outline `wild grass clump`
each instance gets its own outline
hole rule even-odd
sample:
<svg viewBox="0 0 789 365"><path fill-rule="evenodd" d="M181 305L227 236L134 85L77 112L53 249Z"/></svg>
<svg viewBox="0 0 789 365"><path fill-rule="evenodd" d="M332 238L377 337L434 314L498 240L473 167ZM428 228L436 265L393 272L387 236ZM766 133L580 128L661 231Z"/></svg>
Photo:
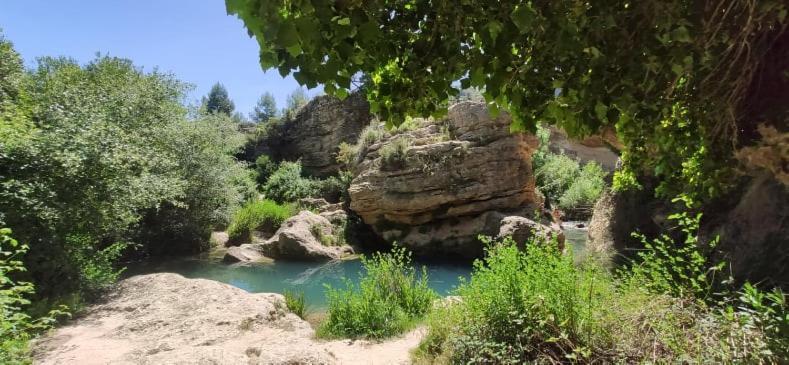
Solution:
<svg viewBox="0 0 789 365"><path fill-rule="evenodd" d="M418 361L434 363L492 363L501 364L578 362L583 363L673 363L677 362L724 363L780 362L782 345L786 344L786 333L776 329L787 323L781 316L787 314L783 294L761 295L749 293L755 304L739 299L724 307L709 305L691 295L679 296L651 284L650 274L627 270L612 274L592 260L579 266L573 264L572 254L562 254L552 242L533 241L521 252L510 239L489 246L485 259L476 262L470 281L463 283L457 291L462 300L434 311L428 320L429 332L414 354ZM736 307L751 307L758 315ZM672 265L683 265L678 255ZM645 271L656 270L651 266L644 266ZM687 285L675 280L672 285ZM689 228L690 235L697 233Z"/></svg>
<svg viewBox="0 0 789 365"><path fill-rule="evenodd" d="M295 314L304 320L306 312L306 307L305 296L303 291L293 291L287 290L283 293L284 297L286 306L288 310Z"/></svg>
<svg viewBox="0 0 789 365"><path fill-rule="evenodd" d="M419 276L412 265L410 253L403 248L396 247L389 253L377 253L369 258L362 257L364 271L357 287L351 280L346 280L346 287L338 289L327 287L328 310L327 318L318 331L321 337L384 338L404 333L418 320L424 317L432 307L433 300L439 296L428 286L428 275L424 266Z"/></svg>
<svg viewBox="0 0 789 365"><path fill-rule="evenodd" d="M406 137L399 137L383 146L379 151L381 159L381 167L387 169L394 169L402 167L406 163L407 152L413 143L411 139Z"/></svg>
<svg viewBox="0 0 789 365"><path fill-rule="evenodd" d="M269 232L273 232L287 219L294 215L295 210L292 204L280 204L272 200L264 199L249 202L235 213L227 230L228 235L231 242L250 241L252 238L252 231L261 230Z"/></svg>

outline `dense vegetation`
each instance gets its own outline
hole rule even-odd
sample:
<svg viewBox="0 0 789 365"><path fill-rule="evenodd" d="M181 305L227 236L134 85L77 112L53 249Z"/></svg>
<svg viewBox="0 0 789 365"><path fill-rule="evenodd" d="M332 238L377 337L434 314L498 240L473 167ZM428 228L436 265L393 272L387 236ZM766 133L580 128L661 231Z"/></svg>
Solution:
<svg viewBox="0 0 789 365"><path fill-rule="evenodd" d="M787 25L787 5L780 0L745 2L735 0L690 2L679 0L588 2L573 0L541 2L474 0L461 2L409 1L353 2L226 0L228 12L239 16L260 44L261 66L289 74L306 86L322 84L329 95L346 96L356 74L366 74L366 90L372 111L396 126L408 115L444 113L447 99L459 93L452 83L480 89L491 110L510 111L515 129L533 129L538 121L559 125L573 136L595 132L602 126L614 126L624 147L622 170L615 176L616 187L636 186L642 174L660 178L659 194L667 198L684 191L700 201L718 194L732 183L734 150L752 144L770 144L756 133L757 123L780 126L789 114L789 108L780 95L789 87L785 72ZM784 157L773 155L773 160L760 159L749 166L768 170Z"/></svg>
<svg viewBox="0 0 789 365"><path fill-rule="evenodd" d="M701 258L702 245L694 235L696 220L680 214L680 225L687 235L679 242L655 241L631 267L612 274L592 259L577 267L571 254L562 254L554 243L533 240L523 252L510 239L490 245L485 260L476 261L471 279L456 290L461 299L432 313L428 322L430 331L414 354L419 360L432 363L493 363L502 364L575 362L590 363L671 363L675 362L724 363L780 362L786 359L789 331L785 297L780 291L764 293L749 285L740 293L722 291L713 297L710 293L715 284L714 275L719 273ZM671 260L649 261L658 256Z"/></svg>
<svg viewBox="0 0 789 365"><path fill-rule="evenodd" d="M364 272L358 284L347 279L345 288L327 288L328 310L327 318L318 331L323 337L384 338L399 334L409 329L430 310L437 295L428 285L428 275L425 268L418 274L412 265L410 253L403 248L396 247L389 253L376 253L370 258L362 258Z"/></svg>
<svg viewBox="0 0 789 365"><path fill-rule="evenodd" d="M246 203L243 207L236 211L227 230L228 235L231 242L252 241L252 231L261 231L269 233L273 233L284 221L295 214L295 207L291 204L279 204L271 200L253 200Z"/></svg>
<svg viewBox="0 0 789 365"><path fill-rule="evenodd" d="M32 70L24 70L19 56L7 40L0 38L0 91L0 222L13 230L14 237L25 244L25 257L14 257L3 270L4 331L11 330L12 338L24 338L25 327L44 321L25 316L19 310L42 314L57 303L67 303L73 308L86 298L92 298L117 279L122 270L115 262L122 257L199 251L207 246L210 230L227 224L233 212L254 193L253 173L232 157L245 141L230 117L223 113L191 112L182 105L187 86L166 73L142 71L128 60L102 56L82 66L72 59L43 57ZM20 294L35 300L35 305L18 299ZM32 283L19 286L18 282Z"/></svg>

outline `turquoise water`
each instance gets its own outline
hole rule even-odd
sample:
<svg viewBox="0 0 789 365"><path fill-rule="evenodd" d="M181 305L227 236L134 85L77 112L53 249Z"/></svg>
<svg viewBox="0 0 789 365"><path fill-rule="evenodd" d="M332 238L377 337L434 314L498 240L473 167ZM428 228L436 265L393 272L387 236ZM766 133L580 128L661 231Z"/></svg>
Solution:
<svg viewBox="0 0 789 365"><path fill-rule="evenodd" d="M167 272L177 273L189 278L201 278L214 280L229 284L253 293L266 292L303 291L308 305L315 309L326 308L325 285L336 287L344 287L344 277L356 283L363 268L359 260L336 261L325 263L281 261L256 264L228 264L221 262L221 255L205 255L195 257L156 262L146 262L131 266L125 276L148 273ZM416 262L417 267L425 266L428 271L429 286L441 295L449 295L459 283L461 277L469 279L472 266L470 262L433 262ZM568 222L562 226L567 240L572 245L576 260L583 257L586 238L586 229L576 227L579 222Z"/></svg>
<svg viewBox="0 0 789 365"><path fill-rule="evenodd" d="M189 278L201 278L214 280L229 284L253 293L264 292L282 293L287 290L303 291L308 305L313 308L322 308L326 306L325 291L326 284L336 287L344 287L344 277L357 283L362 266L359 260L336 261L324 263L277 261L272 263L250 264L227 264L215 257L194 257L161 262L146 262L129 268L127 275L162 272L177 273ZM471 263L431 262L419 262L418 267L425 266L428 270L429 285L441 295L449 295L458 284L461 277L469 278L471 269Z"/></svg>

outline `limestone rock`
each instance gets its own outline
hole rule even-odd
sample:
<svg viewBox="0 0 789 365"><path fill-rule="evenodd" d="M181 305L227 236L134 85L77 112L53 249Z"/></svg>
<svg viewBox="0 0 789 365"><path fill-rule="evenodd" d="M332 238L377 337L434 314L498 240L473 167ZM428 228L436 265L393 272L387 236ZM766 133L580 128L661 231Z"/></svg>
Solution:
<svg viewBox="0 0 789 365"><path fill-rule="evenodd" d="M567 133L560 129L553 126L549 128L551 132L549 143L549 149L555 153L563 153L576 159L582 164L584 164L590 161L594 161L601 165L605 171L611 172L615 170L619 156L613 151L617 149L621 150L622 146L612 129L604 129L599 134L588 136L583 139L576 139L568 137Z"/></svg>
<svg viewBox="0 0 789 365"><path fill-rule="evenodd" d="M536 201L533 173L531 167L531 156L539 143L533 135L509 132L510 118L505 112L495 118L491 117L483 103L463 102L451 107L446 119L424 125L417 129L386 138L366 148L364 157L355 169L357 173L350 186L350 208L387 240L395 240L418 251L447 250L462 251L464 255L480 251L476 235L486 232L498 233L498 221L488 221L490 211L507 212L535 205ZM398 166L389 166L382 161L381 151L399 138L406 138L411 142Z"/></svg>
<svg viewBox="0 0 789 365"><path fill-rule="evenodd" d="M285 221L271 239L263 243L249 245L267 257L278 259L285 259L315 261L338 259L353 253L352 247L340 243L338 237L340 233L327 218L308 211L302 211L297 215L292 217Z"/></svg>
<svg viewBox="0 0 789 365"><path fill-rule="evenodd" d="M497 238L510 237L518 244L521 245L526 242L535 235L539 236L547 240L551 240L555 238L560 247L564 248L565 238L562 229L556 224L544 225L527 218L519 216L509 216L503 218L500 223L500 226Z"/></svg>
<svg viewBox="0 0 789 365"><path fill-rule="evenodd" d="M163 273L137 276L121 281L105 302L89 307L84 316L52 331L33 344L34 362L38 364L288 364L333 364L338 362L317 342L312 340L314 333L309 324L287 310L282 296L278 294L252 294L226 284L204 279L187 279L177 274Z"/></svg>
<svg viewBox="0 0 789 365"><path fill-rule="evenodd" d="M257 246L250 244L243 244L239 246L232 246L228 247L223 258L223 262L229 263L244 262L256 262L265 261L266 259L262 253L255 248Z"/></svg>
<svg viewBox="0 0 789 365"><path fill-rule="evenodd" d="M369 124L372 117L369 111L369 106L363 93L355 93L343 100L328 96L318 96L300 109L292 119L284 121L277 125L267 138L261 141L264 148L260 151L270 155L276 160L285 160L294 161L300 159L304 172L317 176L327 176L338 172L340 166L335 160L338 147L342 142L355 143L364 127Z"/></svg>

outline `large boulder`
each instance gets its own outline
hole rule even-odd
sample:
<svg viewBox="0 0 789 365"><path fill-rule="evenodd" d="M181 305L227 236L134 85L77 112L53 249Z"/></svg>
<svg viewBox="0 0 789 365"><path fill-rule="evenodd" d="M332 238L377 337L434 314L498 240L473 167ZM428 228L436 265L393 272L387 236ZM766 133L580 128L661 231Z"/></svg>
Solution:
<svg viewBox="0 0 789 365"><path fill-rule="evenodd" d="M417 129L388 136L366 147L356 169L356 174L349 189L351 209L385 239L399 242L419 252L436 252L474 256L482 252L481 244L476 238L478 234L497 235L502 217L515 211L520 215L531 213L538 206L531 164L531 156L538 146L537 138L528 134L510 132L511 119L505 112L493 118L483 103L465 102L452 106L446 118L439 121L425 122ZM403 145L404 138L406 147L404 152L394 164L387 150L396 144Z"/></svg>
<svg viewBox="0 0 789 365"><path fill-rule="evenodd" d="M309 211L302 211L298 214L286 220L272 238L263 243L250 245L250 247L258 251L267 257L275 259L283 259L313 261L340 259L353 253L353 249L342 241L341 233L327 218Z"/></svg>
<svg viewBox="0 0 789 365"><path fill-rule="evenodd" d="M339 172L340 165L336 161L336 155L340 144L344 142L354 144L361 132L370 122L372 117L369 111L369 105L362 93L355 93L343 100L328 96L318 96L297 111L294 117L271 126L267 136L260 141L262 148L260 152L268 154L276 160L285 160L294 161L300 159L304 172L316 176L327 176Z"/></svg>
<svg viewBox="0 0 789 365"><path fill-rule="evenodd" d="M333 364L339 362L325 349L324 345L313 340L314 332L308 323L287 310L283 297L278 294L253 294L220 282L201 279L187 279L172 272L137 276L121 281L105 301L88 307L79 318L55 329L33 343L34 362L38 364L288 364Z"/></svg>

